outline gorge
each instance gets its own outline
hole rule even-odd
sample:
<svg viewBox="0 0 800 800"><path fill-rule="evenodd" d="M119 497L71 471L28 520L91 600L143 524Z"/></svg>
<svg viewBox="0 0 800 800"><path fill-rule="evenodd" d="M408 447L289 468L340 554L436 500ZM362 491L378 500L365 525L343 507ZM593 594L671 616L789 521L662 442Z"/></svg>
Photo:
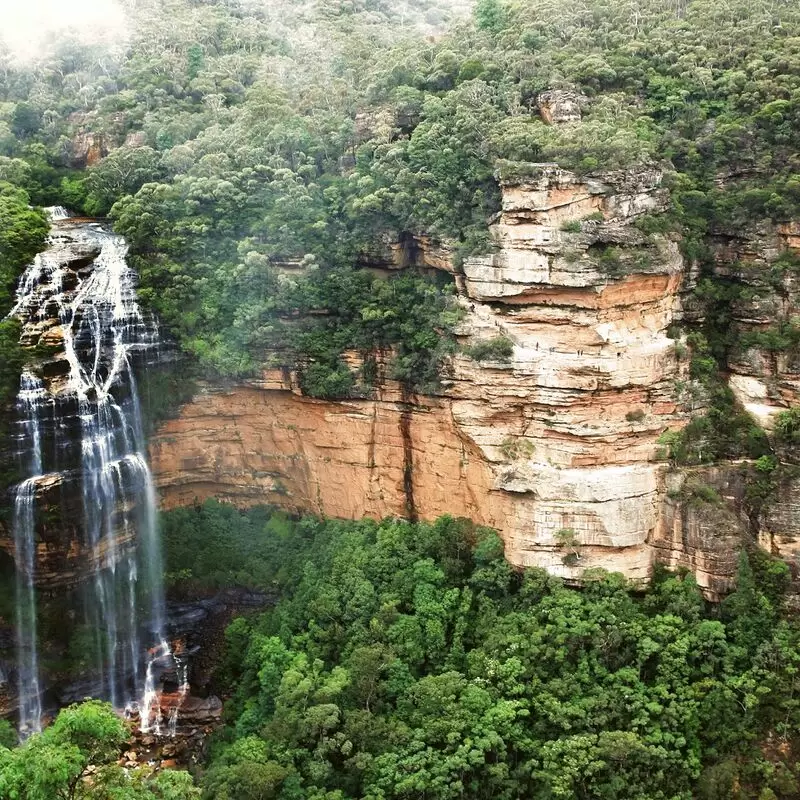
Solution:
<svg viewBox="0 0 800 800"><path fill-rule="evenodd" d="M793 0L82 0L41 21L40 45L21 49L12 12L0 18L0 800L796 800L800 792L800 6ZM117 23L97 35L107 5Z"/></svg>
<svg viewBox="0 0 800 800"><path fill-rule="evenodd" d="M449 252L423 239L413 253L414 265L399 247L387 251L384 270L422 268L447 271L458 285L463 317L455 330L462 350L436 396L408 395L396 381L383 381L370 398L329 401L304 398L296 373L275 368L237 388L209 384L156 433L150 446L155 478L166 509L218 497L242 507L267 503L289 510L349 518L410 515L431 521L442 514L467 517L500 531L508 558L517 566L539 566L575 582L585 570L599 566L645 583L657 563L691 571L709 598L719 599L730 589L740 548L750 535L782 541L788 558L797 529L791 499L772 504L768 516L754 523L743 508L743 465L721 465L714 471L674 468L665 457L664 433L679 430L706 409L703 386L690 376L685 343L668 335L692 308L685 301L697 278L680 253L676 236L643 233L639 224L664 214L670 199L657 170L598 173L587 180L552 165L518 165L529 177L502 179L502 212L492 229L498 249L492 256L469 258L457 269ZM725 503L712 510L680 490L698 479L719 485ZM510 357L475 360L466 354L470 347L505 336L514 346ZM794 251L796 242L779 231L770 235L769 260ZM767 420L795 397L789 392L771 406L765 391L759 408ZM759 380L760 368L740 367L730 384ZM613 250L615 262L609 266L602 257ZM730 268L723 256L720 271Z"/></svg>

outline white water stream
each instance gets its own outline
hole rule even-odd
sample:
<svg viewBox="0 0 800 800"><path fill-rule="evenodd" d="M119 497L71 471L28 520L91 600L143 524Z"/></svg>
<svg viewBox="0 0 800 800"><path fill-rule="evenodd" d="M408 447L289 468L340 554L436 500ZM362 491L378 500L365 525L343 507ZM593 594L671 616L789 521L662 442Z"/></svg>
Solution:
<svg viewBox="0 0 800 800"><path fill-rule="evenodd" d="M16 619L20 729L23 735L40 729L43 709L37 622L37 554L40 544L37 523L41 487L60 483L79 493L82 518L77 522L87 578L82 607L74 611L94 634L93 656L98 695L119 708L139 708L142 731L160 725L156 688L157 666L171 657L165 635L162 567L153 482L147 462L141 412L133 369L135 354L158 346L158 330L137 304L135 275L126 262L127 247L123 239L96 223L71 223L64 208L51 209L54 226L49 249L37 256L20 280L15 306L10 313L27 324L39 322L59 327L66 367L59 379L49 383L28 370L22 376L18 401L18 457L23 479L14 489L13 531L17 560ZM65 461L64 453L75 452L75 437L80 436L78 455ZM76 270L74 266L88 252L91 263Z"/></svg>

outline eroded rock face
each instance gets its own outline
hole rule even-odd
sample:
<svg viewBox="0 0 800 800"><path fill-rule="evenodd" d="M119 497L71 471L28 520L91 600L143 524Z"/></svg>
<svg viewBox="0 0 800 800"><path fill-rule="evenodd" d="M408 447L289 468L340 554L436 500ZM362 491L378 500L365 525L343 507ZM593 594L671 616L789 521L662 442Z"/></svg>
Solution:
<svg viewBox="0 0 800 800"><path fill-rule="evenodd" d="M649 575L663 527L664 465L656 459L660 433L684 425L686 416L675 399L675 383L684 369L666 332L678 311L682 266L676 242L660 236L646 236L633 224L643 214L662 212L667 199L657 171L607 173L584 179L552 165L540 165L523 178L503 183L503 209L492 230L499 249L490 256L469 259L458 271L447 257L447 250L418 239L412 261L456 273L466 317L457 333L465 345L503 335L514 343L513 357L507 362L476 362L464 355L455 357L452 376L438 397L406 397L392 384L381 385L373 399L327 402L301 397L288 376L267 373L262 382L227 390L206 387L175 419L164 424L151 445L152 464L165 508L216 496L243 505L262 503L342 517L402 515L432 518L444 513L467 516L501 531L509 558L515 564L541 566L574 581L589 567L603 567L642 580ZM691 557L678 553L673 560L692 567Z"/></svg>
<svg viewBox="0 0 800 800"><path fill-rule="evenodd" d="M65 155L69 166L74 169L84 169L96 164L114 149L122 144L125 138L126 122L124 113L118 113L112 116L109 124L102 126L98 124L97 115L93 112L75 112L68 117L72 133L66 147Z"/></svg>
<svg viewBox="0 0 800 800"><path fill-rule="evenodd" d="M746 500L747 486L753 478L749 464L724 463L716 465L688 468L668 472L665 477L662 511L657 529L651 541L656 561L672 569L686 569L693 573L699 585L710 599L719 600L734 588L734 579L743 542L752 525Z"/></svg>
<svg viewBox="0 0 800 800"><path fill-rule="evenodd" d="M90 167L96 164L110 152L109 142L103 134L88 132L78 132L70 142L69 163L74 168L83 168Z"/></svg>
<svg viewBox="0 0 800 800"><path fill-rule="evenodd" d="M582 117L582 107L587 102L587 98L574 91L566 90L548 90L539 94L536 99L537 106L542 119L548 124L560 124L580 121Z"/></svg>
<svg viewBox="0 0 800 800"><path fill-rule="evenodd" d="M728 358L729 384L739 400L761 425L769 429L777 413L798 402L800 395L800 359L792 331L800 314L800 223L791 223L776 225L762 222L733 230L717 230L712 240L715 275L739 288L728 307L732 321L732 330L738 341Z"/></svg>

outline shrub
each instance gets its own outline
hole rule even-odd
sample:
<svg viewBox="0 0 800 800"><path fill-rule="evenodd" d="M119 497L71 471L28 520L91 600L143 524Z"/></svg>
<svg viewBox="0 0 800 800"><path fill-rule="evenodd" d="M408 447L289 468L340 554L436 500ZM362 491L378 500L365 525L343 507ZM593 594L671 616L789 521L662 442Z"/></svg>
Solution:
<svg viewBox="0 0 800 800"><path fill-rule="evenodd" d="M355 385L355 376L344 362L339 361L332 363L311 363L300 371L299 375L300 385L304 393L309 396L324 399L345 398L350 397Z"/></svg>
<svg viewBox="0 0 800 800"><path fill-rule="evenodd" d="M507 459L512 460L531 457L535 451L535 446L529 440L519 437L513 437L509 436L504 439L500 446L500 450Z"/></svg>
<svg viewBox="0 0 800 800"><path fill-rule="evenodd" d="M598 263L599 267L607 276L615 278L619 277L623 274L624 270L619 247L610 246L604 248L602 253L599 258Z"/></svg>
<svg viewBox="0 0 800 800"><path fill-rule="evenodd" d="M695 505L721 505L723 501L721 496L716 489L696 479L690 479L686 484L683 491L683 495L690 504Z"/></svg>
<svg viewBox="0 0 800 800"><path fill-rule="evenodd" d="M776 441L781 444L786 445L793 445L800 444L800 406L796 406L781 412L776 416L773 429Z"/></svg>
<svg viewBox="0 0 800 800"><path fill-rule="evenodd" d="M499 335L491 339L480 341L464 349L465 354L477 361L498 361L507 362L512 358L514 349L513 341L508 337L503 335Z"/></svg>

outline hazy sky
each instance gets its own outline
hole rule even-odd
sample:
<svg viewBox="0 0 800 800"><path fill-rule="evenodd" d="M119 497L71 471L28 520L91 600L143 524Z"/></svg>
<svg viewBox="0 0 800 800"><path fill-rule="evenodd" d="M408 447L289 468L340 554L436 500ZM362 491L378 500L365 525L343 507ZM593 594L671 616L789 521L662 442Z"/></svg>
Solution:
<svg viewBox="0 0 800 800"><path fill-rule="evenodd" d="M45 36L50 32L66 28L72 28L93 39L118 36L124 27L124 15L116 0L0 0L0 35L21 58L35 58Z"/></svg>

